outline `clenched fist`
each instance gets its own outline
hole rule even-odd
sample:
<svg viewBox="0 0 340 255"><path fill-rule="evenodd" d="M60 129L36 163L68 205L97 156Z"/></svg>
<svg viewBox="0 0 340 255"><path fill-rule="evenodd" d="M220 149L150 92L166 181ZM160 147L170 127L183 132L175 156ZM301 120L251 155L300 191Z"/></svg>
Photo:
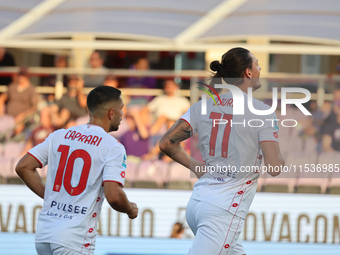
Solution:
<svg viewBox="0 0 340 255"><path fill-rule="evenodd" d="M131 219L135 219L138 215L138 208L136 204L136 203L131 202L132 210L128 213L128 217Z"/></svg>

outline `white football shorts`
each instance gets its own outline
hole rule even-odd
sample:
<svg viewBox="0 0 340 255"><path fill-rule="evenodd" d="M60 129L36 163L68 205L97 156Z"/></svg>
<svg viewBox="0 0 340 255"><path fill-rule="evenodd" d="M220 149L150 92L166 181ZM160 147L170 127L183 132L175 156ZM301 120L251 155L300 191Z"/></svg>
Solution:
<svg viewBox="0 0 340 255"><path fill-rule="evenodd" d="M192 246L188 254L191 255L244 255L245 252L242 246L238 241L239 236L243 228L244 223L244 219L243 219L209 203L198 201L199 200L190 199L186 209L186 217L188 224L195 236Z"/></svg>
<svg viewBox="0 0 340 255"><path fill-rule="evenodd" d="M83 255L83 253L72 250L67 247L56 244L50 243L35 243L36 250L38 255L79 255ZM93 251L89 253L89 255L93 255Z"/></svg>

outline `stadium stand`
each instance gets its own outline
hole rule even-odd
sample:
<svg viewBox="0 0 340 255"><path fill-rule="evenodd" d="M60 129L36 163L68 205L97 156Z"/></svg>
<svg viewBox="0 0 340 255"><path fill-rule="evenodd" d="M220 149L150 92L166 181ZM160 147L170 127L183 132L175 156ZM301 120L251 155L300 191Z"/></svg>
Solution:
<svg viewBox="0 0 340 255"><path fill-rule="evenodd" d="M335 153L321 152L322 123L318 123L319 127L318 133L307 131L313 121L314 115L308 119L300 113L299 109L289 108L287 112L287 116L282 116L278 113L278 118L289 118L298 120L298 125L293 128L288 128L280 127L279 135L281 151L286 159L286 165L322 164L338 164L339 153ZM158 152L151 158L144 158L141 156L134 159L128 155L127 166L126 183L125 187L140 188L191 189L196 180L184 167L167 159ZM14 184L15 183L21 183L14 172L14 167L23 152L25 140L40 122L39 111L50 107L54 102L43 96L54 90L47 92L41 92L40 97L42 101L39 103L38 112L32 115L29 119L25 120L25 131L18 136L14 136L15 125L15 121L13 117L6 115L0 115L0 162L1 166L0 177L0 183ZM266 192L303 193L340 194L340 179L337 172L330 172L328 176L317 173L312 175L307 172L297 172L283 173L278 177L274 178L262 174L258 181L258 191ZM127 116L132 109L129 106L129 97L137 95L140 90L142 95L158 96L163 90L151 89L142 89L124 88L127 78L120 78L118 87L123 89L127 107L124 111ZM193 136L188 143L183 145L190 154L196 158L201 160L201 156L198 148L198 143ZM76 119L74 124L79 125L87 122L89 116L83 116ZM127 120L123 118L121 133L114 134L118 140L128 130L122 127ZM168 75L167 77L155 77L158 84L162 84L163 81L169 79ZM160 134L154 136L150 135L150 127L146 127L149 133L151 141L157 141ZM322 112L319 109L319 115L323 113L322 120L325 120L330 113L326 111ZM43 178L46 177L47 168L40 170ZM157 147L157 142L153 142L156 144L150 144L149 152L152 148ZM83 92L86 94L92 88L84 88ZM189 96L189 91L184 91L184 96ZM150 120L157 119L156 116L151 116ZM163 126L162 132L168 128ZM137 116L143 116L139 111ZM315 115L319 120L320 116Z"/></svg>
<svg viewBox="0 0 340 255"><path fill-rule="evenodd" d="M187 171L186 167L183 166L175 162L171 163L170 162L169 171L169 177L165 186L168 189L184 189L188 190L192 189L192 181L194 178L189 176L191 175L189 171Z"/></svg>

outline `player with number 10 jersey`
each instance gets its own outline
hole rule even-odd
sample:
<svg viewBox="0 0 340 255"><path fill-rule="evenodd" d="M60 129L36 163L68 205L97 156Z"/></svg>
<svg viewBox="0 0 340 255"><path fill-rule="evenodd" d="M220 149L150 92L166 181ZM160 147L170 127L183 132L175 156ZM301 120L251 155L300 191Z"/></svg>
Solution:
<svg viewBox="0 0 340 255"><path fill-rule="evenodd" d="M116 139L105 132L103 128L95 125L86 124L65 130L59 130L53 133L42 143L31 149L28 153L35 157L43 166L48 165L44 204L39 216L36 238L36 242L45 242L56 243L75 249L73 250L87 251L94 246L97 225L99 216L104 198L104 191L103 182L109 181L120 183L123 187L125 178L126 158L125 149Z"/></svg>
<svg viewBox="0 0 340 255"><path fill-rule="evenodd" d="M129 202L122 188L124 185L126 165L126 155L124 146L108 133L117 130L123 115L123 103L120 97L120 91L114 88L103 86L99 86L90 92L87 100L90 116L89 124L58 130L54 132L42 143L31 149L19 162L16 168L18 174L31 190L44 199L43 207L39 215L36 236L36 249L39 255L84 254L93 254L95 246L97 227L103 201L105 197L113 209L126 213L132 219L137 217L138 209L134 203ZM42 167L48 165L46 185L42 183L36 171L36 167Z"/></svg>

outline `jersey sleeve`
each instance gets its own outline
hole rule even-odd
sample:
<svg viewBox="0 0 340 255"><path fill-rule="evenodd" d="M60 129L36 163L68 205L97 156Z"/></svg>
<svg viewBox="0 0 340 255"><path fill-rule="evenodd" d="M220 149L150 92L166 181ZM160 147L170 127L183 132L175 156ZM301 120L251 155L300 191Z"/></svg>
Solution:
<svg viewBox="0 0 340 255"><path fill-rule="evenodd" d="M40 164L41 168L47 165L48 161L48 157L49 145L52 138L53 133L52 133L41 143L37 145L28 151L28 155L29 154L35 158Z"/></svg>
<svg viewBox="0 0 340 255"><path fill-rule="evenodd" d="M192 135L195 135L197 132L197 127L195 117L194 108L192 107L190 107L185 114L184 114L179 118L185 121L191 126L192 130Z"/></svg>
<svg viewBox="0 0 340 255"><path fill-rule="evenodd" d="M106 163L104 167L103 176L103 182L116 182L124 186L125 180L125 174L127 163L127 159L125 149L123 145L119 144L113 148L109 154L109 156Z"/></svg>
<svg viewBox="0 0 340 255"><path fill-rule="evenodd" d="M261 119L263 124L258 130L258 134L259 142L278 142L278 134L279 130L277 118L275 113L272 113L272 114L264 116L263 115Z"/></svg>

